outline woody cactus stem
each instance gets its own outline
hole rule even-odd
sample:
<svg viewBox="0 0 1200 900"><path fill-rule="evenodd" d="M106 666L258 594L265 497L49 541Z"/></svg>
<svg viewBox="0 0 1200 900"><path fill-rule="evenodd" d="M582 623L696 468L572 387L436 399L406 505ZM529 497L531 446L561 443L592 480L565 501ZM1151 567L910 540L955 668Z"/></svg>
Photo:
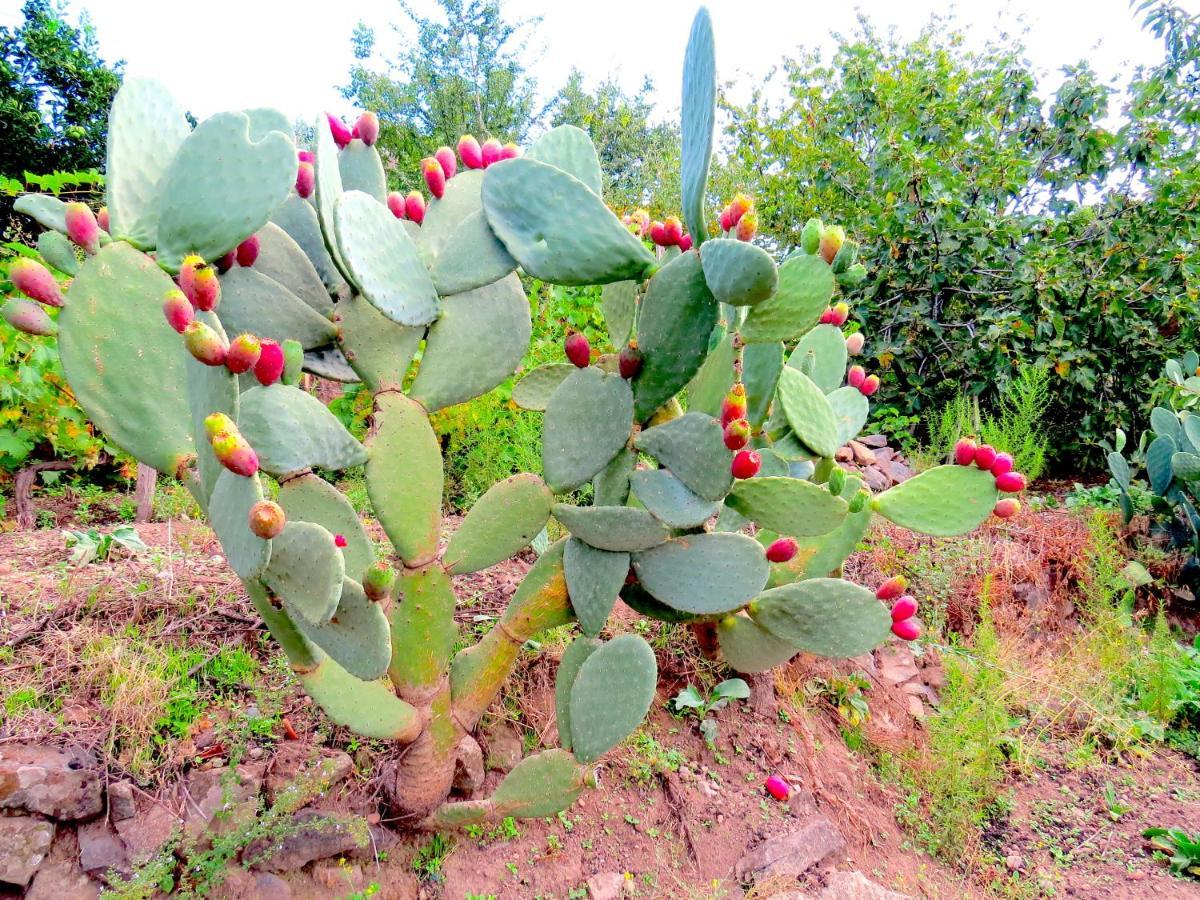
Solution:
<svg viewBox="0 0 1200 900"><path fill-rule="evenodd" d="M551 129L526 149L466 136L422 162L430 194L388 195L374 115L362 114L352 130L334 116L317 120L315 146L297 151L286 116L263 109L217 114L195 128L158 82L128 78L115 100L109 122L106 231L86 211L43 196L22 197L15 206L52 231L37 243L48 263L73 280L64 296L53 273L30 260L12 279L25 295L4 307L8 322L35 333L57 331L64 372L82 407L108 438L151 468L180 477L205 512L231 566L307 692L336 724L405 747L389 770L388 795L395 813L417 827L454 827L505 816L543 817L564 809L592 782L591 765L639 726L655 695L657 667L649 644L631 633L602 640L617 598L644 616L691 625L732 668L756 673L803 650L835 657L863 654L893 631L892 615L873 592L836 576L875 513L933 535L974 529L1023 478L979 447L970 464L935 468L875 497L834 464L833 455L866 423L870 375L847 371L849 305L832 297L866 276L841 228L811 221L799 248L778 262L756 243L753 200L738 194L720 215L720 236L707 235L705 202L716 87L711 22L702 9L692 29L685 66L682 158L683 213L653 224L643 210L620 221L604 204L599 159L587 134L569 125ZM530 311L517 270L560 285L602 285L611 348L572 335L563 361L525 373L512 397L544 413L542 475L517 474L490 487L442 547L443 459L429 414L488 393L514 374L530 342ZM500 691L530 637L576 621L581 632L558 664L556 704L561 744L522 761L488 798L453 796L455 764L478 758L472 733ZM543 551L490 632L458 653L453 578L503 562L533 543L553 515L570 536ZM374 396L373 430L362 444L301 384L300 371L362 385ZM370 503L396 554L390 558L371 540L347 499L317 473L364 465ZM591 482L593 506L555 502ZM895 631L903 638L920 633L906 603ZM264 499L262 472L280 483L277 502ZM86 249L82 265L66 236Z"/></svg>

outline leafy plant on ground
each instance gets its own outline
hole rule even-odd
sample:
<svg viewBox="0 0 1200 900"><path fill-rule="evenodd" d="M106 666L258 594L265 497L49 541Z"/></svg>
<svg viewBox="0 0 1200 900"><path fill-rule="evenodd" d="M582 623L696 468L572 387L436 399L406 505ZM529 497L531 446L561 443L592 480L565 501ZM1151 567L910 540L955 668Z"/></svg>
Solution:
<svg viewBox="0 0 1200 900"><path fill-rule="evenodd" d="M700 731L707 745L713 747L719 732L719 726L715 719L709 717L710 713L720 710L734 700L743 700L750 697L749 685L742 678L734 678L719 682L707 696L690 684L681 690L669 703L677 716L692 716L698 720Z"/></svg>
<svg viewBox="0 0 1200 900"><path fill-rule="evenodd" d="M114 549L120 548L132 553L141 553L148 549L134 528L129 525L121 525L106 533L94 528L83 531L64 531L66 547L71 551L70 561L73 566L84 566L94 561L101 562L108 561Z"/></svg>
<svg viewBox="0 0 1200 900"><path fill-rule="evenodd" d="M1149 828L1144 833L1144 837L1148 839L1153 847L1169 855L1168 860L1171 873L1178 875L1189 875L1200 878L1200 833L1193 835L1180 828Z"/></svg>
<svg viewBox="0 0 1200 900"><path fill-rule="evenodd" d="M865 694L870 688L870 681L861 673L855 672L843 677L817 678L810 681L805 687L805 692L809 697L829 703L837 712L840 718L852 727L858 727L870 718L870 709Z"/></svg>

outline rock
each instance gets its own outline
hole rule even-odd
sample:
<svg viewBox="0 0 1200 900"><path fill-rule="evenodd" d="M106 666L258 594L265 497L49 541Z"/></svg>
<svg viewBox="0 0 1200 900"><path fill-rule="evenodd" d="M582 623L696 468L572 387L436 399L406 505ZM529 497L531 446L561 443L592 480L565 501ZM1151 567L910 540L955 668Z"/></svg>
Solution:
<svg viewBox="0 0 1200 900"><path fill-rule="evenodd" d="M880 678L889 685L896 686L917 677L918 673L913 652L906 644L890 644L882 647L877 651L877 664Z"/></svg>
<svg viewBox="0 0 1200 900"><path fill-rule="evenodd" d="M136 811L132 784L126 780L110 784L108 789L109 811L111 820L115 822L125 820L135 815Z"/></svg>
<svg viewBox="0 0 1200 900"><path fill-rule="evenodd" d="M814 815L797 829L787 834L767 841L745 855L736 863L735 871L740 881L748 881L753 877L798 876L829 856L844 849L845 843L841 835L828 819L821 815Z"/></svg>
<svg viewBox="0 0 1200 900"><path fill-rule="evenodd" d="M468 799L482 789L486 775L482 751L478 743L468 734L458 744L454 778L452 787Z"/></svg>
<svg viewBox="0 0 1200 900"><path fill-rule="evenodd" d="M1022 856L1016 853L1012 853L1005 857L1005 863L1008 869L1012 871L1019 871L1022 867L1024 863Z"/></svg>
<svg viewBox="0 0 1200 900"><path fill-rule="evenodd" d="M130 875L132 871L124 844L108 822L102 818L79 825L77 833L80 865L83 871L94 878L103 878L111 869L124 876Z"/></svg>
<svg viewBox="0 0 1200 900"><path fill-rule="evenodd" d="M0 745L0 808L18 809L39 813L60 820L77 820L89 818L102 812L103 806L100 771L93 756L84 750L72 749L67 750L28 744Z"/></svg>
<svg viewBox="0 0 1200 900"><path fill-rule="evenodd" d="M217 900L290 900L293 896L291 886L279 876L269 873L251 873L238 866L232 866L227 870L225 879L214 895Z"/></svg>
<svg viewBox="0 0 1200 900"><path fill-rule="evenodd" d="M487 769L507 773L521 761L523 754L523 742L515 730L506 723L499 723L484 734L486 750L485 763Z"/></svg>
<svg viewBox="0 0 1200 900"><path fill-rule="evenodd" d="M886 447L887 441L887 436L882 434L876 434L872 435L860 436L857 439L858 442L870 448L881 448Z"/></svg>
<svg viewBox="0 0 1200 900"><path fill-rule="evenodd" d="M169 810L157 802L147 801L138 807L137 811L133 817L115 823L115 828L125 846L130 863L135 867L141 866L157 855L171 838L176 828L182 824L181 820Z"/></svg>
<svg viewBox="0 0 1200 900"><path fill-rule="evenodd" d="M853 451L849 446L844 446L835 451L835 461L840 462L851 462L854 456Z"/></svg>
<svg viewBox="0 0 1200 900"><path fill-rule="evenodd" d="M860 466L868 466L876 463L876 454L861 443L855 440L851 440L848 445L853 453L854 462Z"/></svg>
<svg viewBox="0 0 1200 900"><path fill-rule="evenodd" d="M364 887L361 867L357 865L346 865L333 861L325 861L314 863L311 875L315 881L330 891L330 896L343 896L348 893L359 890Z"/></svg>
<svg viewBox="0 0 1200 900"><path fill-rule="evenodd" d="M625 881L623 874L615 872L595 874L586 881L590 900L616 900L621 897L624 891Z"/></svg>
<svg viewBox="0 0 1200 900"><path fill-rule="evenodd" d="M357 847L346 854L349 858L365 861L376 861L381 854L389 853L401 842L397 834L376 824L370 823L368 817L368 831L369 839L364 846Z"/></svg>
<svg viewBox="0 0 1200 900"><path fill-rule="evenodd" d="M308 809L297 814L294 819L294 829L287 829L285 836L275 839L261 838L250 843L243 852L242 859L257 870L280 873L298 869L312 861L344 854L368 844L369 840L366 824L361 818L331 815Z"/></svg>
<svg viewBox="0 0 1200 900"><path fill-rule="evenodd" d="M795 788L789 798L788 805L790 815L800 819L805 819L817 812L817 807L815 798L811 791L805 788Z"/></svg>
<svg viewBox="0 0 1200 900"><path fill-rule="evenodd" d="M26 894L26 900L96 900L99 896L99 887L85 875L79 863L79 848L76 836L71 829L58 829L49 853L38 869Z"/></svg>
<svg viewBox="0 0 1200 900"><path fill-rule="evenodd" d="M240 765L233 769L224 767L192 772L184 783L185 803L184 833L187 838L197 841L204 850L211 842L211 835L228 833L253 820L258 815L258 797L262 784L263 766Z"/></svg>
<svg viewBox="0 0 1200 900"><path fill-rule="evenodd" d="M926 718L927 712L923 702L919 697L910 695L908 698L908 709L910 714L916 719L922 721Z"/></svg>
<svg viewBox="0 0 1200 900"><path fill-rule="evenodd" d="M24 887L30 882L50 850L55 833L55 824L30 816L0 817L0 883Z"/></svg>
<svg viewBox="0 0 1200 900"><path fill-rule="evenodd" d="M354 771L354 763L349 755L339 750L312 746L296 742L287 742L280 746L271 762L265 784L267 803L274 804L280 792L299 781L315 787L318 781L324 784L323 792L346 779Z"/></svg>
<svg viewBox="0 0 1200 900"><path fill-rule="evenodd" d="M829 876L826 886L819 896L819 900L911 900L908 896L884 888L866 878L860 871L852 872L836 872Z"/></svg>

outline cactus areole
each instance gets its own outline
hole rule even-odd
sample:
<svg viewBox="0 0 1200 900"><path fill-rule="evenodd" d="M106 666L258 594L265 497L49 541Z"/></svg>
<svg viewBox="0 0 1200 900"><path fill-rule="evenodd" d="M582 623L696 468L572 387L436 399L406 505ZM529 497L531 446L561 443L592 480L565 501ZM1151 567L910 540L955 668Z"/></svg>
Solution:
<svg viewBox="0 0 1200 900"><path fill-rule="evenodd" d="M605 630L618 596L641 614L674 623L712 623L724 662L741 673L767 670L799 651L845 658L920 632L911 616L897 630L886 602L839 574L875 514L926 534L960 534L978 527L1019 479L965 464L936 467L871 498L858 475L837 471L833 456L868 420L867 392L846 386L847 340L837 324L817 322L823 309L845 322L837 290L860 283L866 271L832 265L845 241L840 227L814 224L801 247L777 260L755 244L753 201L740 194L724 209L721 234L709 237L705 223L718 218L706 195L717 80L710 16L701 8L688 39L683 84L682 211L665 217L659 247L607 209L596 152L583 130L560 125L523 149L469 137L434 151L421 171L432 194L388 195L373 115L361 115L353 132L337 117L318 116L313 147L297 149L288 117L264 108L218 113L192 129L181 107L157 81L127 78L110 111L105 233L52 197L19 198L16 208L84 243L88 252L64 297L48 271L33 263L13 277L32 302L55 307L62 367L80 404L106 436L145 464L181 479L207 516L232 568L309 695L331 720L362 735L404 745L386 769L390 810L414 828L453 828L506 817L544 817L567 808L593 780L593 764L639 726L655 697L656 656L642 637ZM443 460L429 414L483 395L511 378L530 344L530 307L518 271L549 283L602 286L608 335L598 347L573 337L564 359L522 374L511 395L518 404L543 412L542 475L517 473L483 494L442 550ZM571 622L581 631L557 664L558 748L541 750L519 763L487 798L455 795L456 765L481 775L473 734L531 637ZM570 535L543 549L496 624L476 644L459 649L452 577L501 563L534 542L554 515ZM372 433L361 443L305 387L299 370L366 387L374 399ZM317 473L364 465L370 502L397 555L384 561L347 499ZM9 318L45 332L49 318L14 306ZM265 500L261 472L280 482L277 501ZM593 505L562 503L590 482Z"/></svg>

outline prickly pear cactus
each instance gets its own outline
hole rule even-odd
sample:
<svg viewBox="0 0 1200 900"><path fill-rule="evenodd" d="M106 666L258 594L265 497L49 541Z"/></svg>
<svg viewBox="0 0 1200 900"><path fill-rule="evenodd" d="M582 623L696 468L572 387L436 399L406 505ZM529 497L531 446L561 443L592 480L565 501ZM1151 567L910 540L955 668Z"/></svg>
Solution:
<svg viewBox="0 0 1200 900"><path fill-rule="evenodd" d="M841 333L850 310L833 295L867 275L841 228L808 222L801 246L778 261L754 242L758 214L741 194L705 225L716 78L710 17L702 9L693 27L685 63L682 155L683 217L653 223L641 210L622 221L603 203L599 160L587 135L569 125L550 130L522 154L515 146L467 137L422 162L428 194L386 195L376 116L365 112L352 129L333 117L317 121L315 147L296 151L285 116L259 109L220 113L191 130L179 106L157 82L130 79L117 96L110 121L107 232L90 212L31 195L16 204L49 230L38 243L46 262L74 280L64 296L51 272L32 261L12 267L14 284L29 298L10 301L4 314L17 328L58 335L64 370L81 405L108 437L145 463L181 479L207 514L233 568L306 690L334 721L363 735L408 745L390 770L390 801L414 826L451 827L503 816L545 816L568 806L593 779L590 766L638 726L654 700L655 656L641 636L601 637L617 599L648 617L710 629L730 666L748 673L779 665L800 650L837 657L864 653L888 637L917 638L916 604L895 581L872 591L839 578L840 567L877 514L926 534L960 534L979 525L1021 480L990 448L960 448L959 465L937 467L874 497L833 462L834 453L863 427L879 378L847 363L864 339ZM525 373L512 396L544 414L543 477L524 473L496 484L476 503L446 547L441 547L443 463L429 413L487 393L513 374L529 343L531 323L521 272L553 283L602 285L612 347L596 357L581 334L567 339L566 361ZM451 797L456 765L478 765L472 732L511 671L525 640L571 621L583 632L562 657L556 691L562 749L540 753L519 764L488 799ZM457 651L452 576L493 565L528 547L554 517L567 535L542 553L494 627L477 644ZM300 384L301 372L367 386L375 397L371 433L361 444ZM371 504L397 555L385 560L344 497L317 473L364 465ZM278 502L264 499L262 472L279 481Z"/></svg>

